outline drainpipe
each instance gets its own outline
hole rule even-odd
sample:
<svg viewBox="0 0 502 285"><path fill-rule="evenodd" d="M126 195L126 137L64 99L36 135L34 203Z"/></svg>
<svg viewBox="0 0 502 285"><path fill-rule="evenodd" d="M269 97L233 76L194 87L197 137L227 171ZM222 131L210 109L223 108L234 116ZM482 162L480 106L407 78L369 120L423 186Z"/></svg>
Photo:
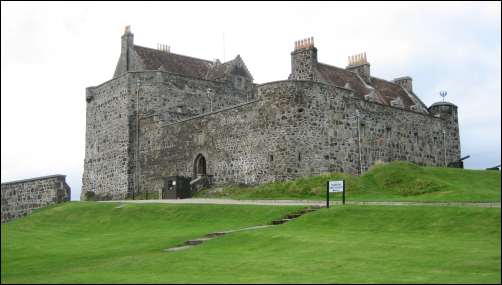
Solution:
<svg viewBox="0 0 502 285"><path fill-rule="evenodd" d="M360 175L364 174L363 173L362 162L361 145L360 130L360 128L359 112L357 109L356 111L357 126L358 142L359 159Z"/></svg>
<svg viewBox="0 0 502 285"><path fill-rule="evenodd" d="M136 148L137 146L135 163L136 169L136 187L135 191L139 193L139 95L140 81L138 78L137 82L136 103L136 143L137 141ZM135 199L134 192L133 190L133 200Z"/></svg>
<svg viewBox="0 0 502 285"><path fill-rule="evenodd" d="M447 167L446 152L446 132L447 131L443 130L443 139L444 155L444 167Z"/></svg>

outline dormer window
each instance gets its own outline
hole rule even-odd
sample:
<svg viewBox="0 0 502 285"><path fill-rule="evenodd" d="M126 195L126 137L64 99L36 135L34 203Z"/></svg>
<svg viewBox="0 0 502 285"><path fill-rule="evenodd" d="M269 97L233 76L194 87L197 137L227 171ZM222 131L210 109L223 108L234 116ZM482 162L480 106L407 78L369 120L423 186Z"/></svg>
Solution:
<svg viewBox="0 0 502 285"><path fill-rule="evenodd" d="M245 81L243 77L239 76L235 76L234 84L235 88L239 89L243 89L245 84Z"/></svg>

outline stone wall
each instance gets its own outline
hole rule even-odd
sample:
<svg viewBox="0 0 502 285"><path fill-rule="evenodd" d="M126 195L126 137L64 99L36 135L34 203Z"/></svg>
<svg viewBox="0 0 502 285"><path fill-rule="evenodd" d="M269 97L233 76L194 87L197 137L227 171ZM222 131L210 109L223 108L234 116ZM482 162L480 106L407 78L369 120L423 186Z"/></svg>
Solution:
<svg viewBox="0 0 502 285"><path fill-rule="evenodd" d="M208 114L194 117L178 122L165 122L159 117L152 117L142 125L140 136L141 191L155 192L163 187L163 177L178 175L194 177L194 160L200 153L205 157L207 164L207 175L214 175L214 183L240 183L253 184L288 179L330 171L341 171L356 174L367 171L370 166L380 161L406 160L422 165L444 166L445 148L447 161L459 159L458 130L453 127L456 118L443 116L439 118L362 100L354 97L351 90L312 81L281 81L260 85L257 89L257 100Z"/></svg>
<svg viewBox="0 0 502 285"><path fill-rule="evenodd" d="M15 218L25 216L31 213L33 209L44 207L53 204L68 201L70 200L70 188L65 181L65 175L54 175L4 183L1 184L1 222L3 223Z"/></svg>
<svg viewBox="0 0 502 285"><path fill-rule="evenodd" d="M254 99L254 84L247 84L237 89L232 81L225 82L196 79L164 71L147 71L145 72L128 72L121 76L95 87L87 88L86 99L87 103L86 122L86 147L81 200L85 200L86 192L94 192L97 200L122 199L130 197L132 192L136 187L136 179L137 131L137 109L139 109L139 126L153 116L159 117L166 122L174 122L231 106Z"/></svg>
<svg viewBox="0 0 502 285"><path fill-rule="evenodd" d="M94 192L97 199L102 200L126 198L129 184L128 172L129 162L129 145L130 141L129 128L129 105L130 98L133 94L133 90L129 83L129 76L125 75L102 84L96 87L87 88L86 93L87 108L86 113L86 143L81 200L86 200L86 192Z"/></svg>

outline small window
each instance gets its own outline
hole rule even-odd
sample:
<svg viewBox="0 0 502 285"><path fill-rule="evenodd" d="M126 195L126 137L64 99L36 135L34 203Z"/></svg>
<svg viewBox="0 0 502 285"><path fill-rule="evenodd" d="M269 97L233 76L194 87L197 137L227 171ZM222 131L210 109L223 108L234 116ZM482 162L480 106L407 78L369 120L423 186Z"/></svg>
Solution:
<svg viewBox="0 0 502 285"><path fill-rule="evenodd" d="M303 108L299 108L298 111L300 113L304 112L304 109Z"/></svg>
<svg viewBox="0 0 502 285"><path fill-rule="evenodd" d="M243 89L244 87L244 79L242 77L238 76L235 79L235 87L239 89Z"/></svg>
<svg viewBox="0 0 502 285"><path fill-rule="evenodd" d="M269 157L269 161L272 162L273 162L273 155L270 155Z"/></svg>
<svg viewBox="0 0 502 285"><path fill-rule="evenodd" d="M301 161L301 154L299 151L298 156L298 161Z"/></svg>

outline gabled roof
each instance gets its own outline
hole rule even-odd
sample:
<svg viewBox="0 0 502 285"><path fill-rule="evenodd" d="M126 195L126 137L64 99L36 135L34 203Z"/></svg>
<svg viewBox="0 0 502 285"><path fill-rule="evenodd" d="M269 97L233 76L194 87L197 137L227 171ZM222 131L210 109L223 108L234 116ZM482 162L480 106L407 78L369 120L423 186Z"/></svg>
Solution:
<svg viewBox="0 0 502 285"><path fill-rule="evenodd" d="M318 63L316 69L317 73L316 74L321 82L325 82L342 87L345 87L354 91L355 95L364 100L364 95L371 93L372 90L366 87L364 83L359 79L356 73L340 68L320 63Z"/></svg>
<svg viewBox="0 0 502 285"><path fill-rule="evenodd" d="M375 77L371 77L371 85L376 89L383 99L385 105L391 105L391 101L400 99L405 109L410 109L411 106L416 104L415 103L401 86L397 84L381 79Z"/></svg>
<svg viewBox="0 0 502 285"><path fill-rule="evenodd" d="M415 110L427 113L427 107L417 98L411 98L414 94L409 94L398 84L374 77L371 77L370 83L366 83L357 73L341 68L320 63L317 63L316 68L316 75L320 81L346 88L352 89L356 97L380 103L386 105L391 105L391 101L398 102L402 102L404 109L412 110L411 106L419 104L422 107Z"/></svg>
<svg viewBox="0 0 502 285"><path fill-rule="evenodd" d="M161 70L175 73L195 78L207 80L217 80L222 81L226 79L227 74L231 71L234 66L243 66L246 72L252 78L240 56L238 56L234 59L221 64L218 60L212 61L181 55L170 52L163 51L135 45L134 50L143 63L143 68L146 70Z"/></svg>

